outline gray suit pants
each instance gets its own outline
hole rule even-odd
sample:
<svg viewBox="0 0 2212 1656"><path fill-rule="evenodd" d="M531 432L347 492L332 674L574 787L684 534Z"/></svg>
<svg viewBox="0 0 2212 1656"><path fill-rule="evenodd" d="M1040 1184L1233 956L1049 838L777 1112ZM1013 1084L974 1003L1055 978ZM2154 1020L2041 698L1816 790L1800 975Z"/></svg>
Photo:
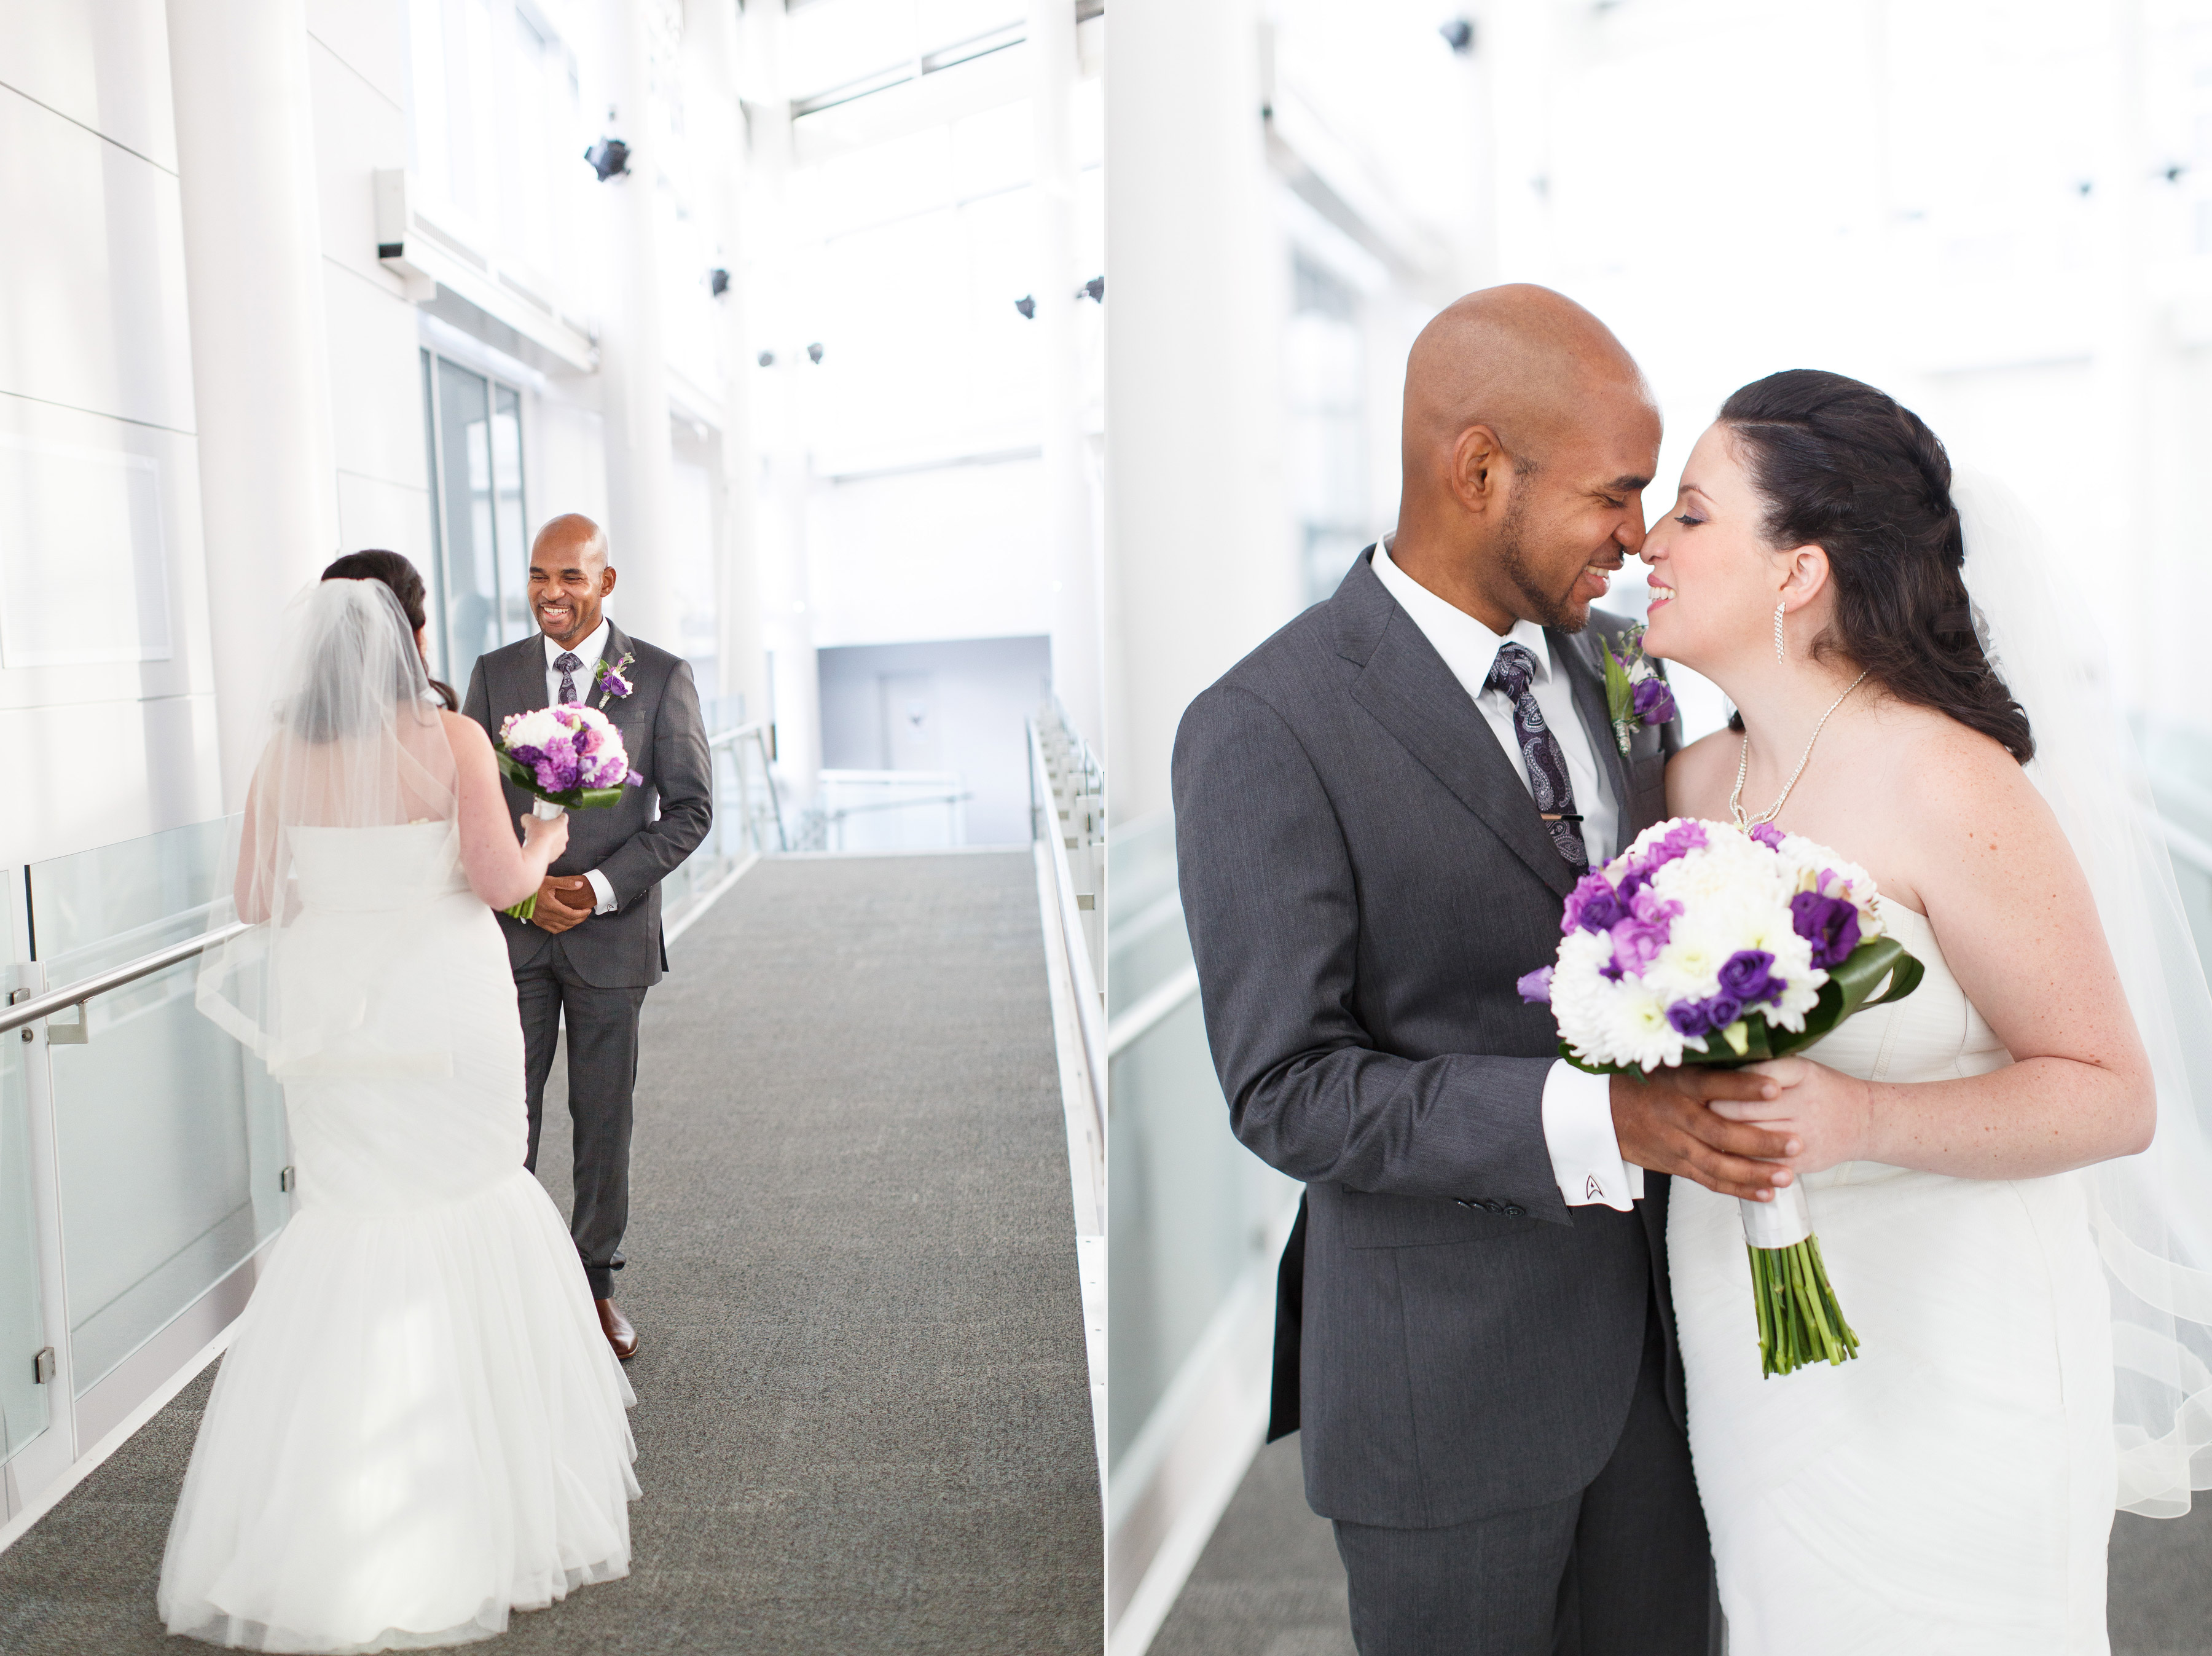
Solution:
<svg viewBox="0 0 2212 1656"><path fill-rule="evenodd" d="M565 1017L568 1050L568 1105L572 1121L574 1202L571 1229L595 1299L613 1298L613 1273L625 1263L619 1248L627 1226L633 1096L639 1051L639 1020L646 986L600 988L579 978L557 943L532 965L514 970L525 1042L528 1134L526 1166L535 1172L546 1084L554 1060L558 1033Z"/></svg>
<svg viewBox="0 0 2212 1656"><path fill-rule="evenodd" d="M1389 1529L1338 1521L1334 1531L1348 1577L1352 1626L1360 1656L1705 1656L1709 1649L1711 1551L1685 1437L1667 1409L1656 1307L1648 1314L1641 1370L1621 1439L1595 1479L1580 1493L1540 1507L1509 1511L1455 1526L1422 1530Z"/></svg>

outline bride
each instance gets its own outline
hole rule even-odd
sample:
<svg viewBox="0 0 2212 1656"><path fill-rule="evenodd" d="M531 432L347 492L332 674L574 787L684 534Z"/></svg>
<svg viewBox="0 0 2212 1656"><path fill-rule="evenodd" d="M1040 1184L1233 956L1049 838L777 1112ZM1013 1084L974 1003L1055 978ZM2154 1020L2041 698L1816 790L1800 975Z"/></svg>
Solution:
<svg viewBox="0 0 2212 1656"><path fill-rule="evenodd" d="M1864 866L1877 881L1884 923L1928 968L1922 986L1771 1070L1786 1087L1774 1101L1715 1108L1789 1131L1838 1297L1862 1342L1856 1360L1762 1381L1741 1228L1734 1202L1677 1179L1668 1233L1694 1462L1735 1654L2105 1653L2106 1545L2115 1505L2172 1516L2212 1477L2189 1464L2207 1439L2203 1328L2212 1298L2181 1161L2201 1146L2173 1008L2205 1006L2203 974L2185 946L2160 952L2145 916L2178 916L2170 869L2130 812L2125 732L2094 716L2100 685L2072 667L2084 639L2039 588L2027 529L1954 491L1946 451L1922 421L1875 389L1833 374L1795 370L1737 391L1690 455L1674 511L1646 540L1652 600L1646 649L1712 678L1741 711L1738 723L1686 748L1668 772L1669 813L1780 825Z"/></svg>
<svg viewBox="0 0 2212 1656"><path fill-rule="evenodd" d="M522 844L509 827L489 742L476 723L439 708L401 602L381 581L321 581L292 602L276 660L271 728L239 829L234 892L238 917L266 923L204 958L198 1004L256 1053L283 1089L296 1172L295 1213L274 1245L212 1390L168 1539L157 1603L169 1632L268 1652L353 1652L457 1643L500 1634L512 1610L543 1607L575 1586L627 1574L634 1448L623 1409L635 1400L604 1337L567 1228L524 1162L523 1048L512 978L491 910L532 892L566 841L567 822L525 819Z"/></svg>

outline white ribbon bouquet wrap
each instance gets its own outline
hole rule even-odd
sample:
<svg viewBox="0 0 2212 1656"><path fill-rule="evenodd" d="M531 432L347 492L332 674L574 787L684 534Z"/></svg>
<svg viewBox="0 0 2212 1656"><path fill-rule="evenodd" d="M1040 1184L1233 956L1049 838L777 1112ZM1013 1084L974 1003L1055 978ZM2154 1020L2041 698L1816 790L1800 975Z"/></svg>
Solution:
<svg viewBox="0 0 2212 1656"><path fill-rule="evenodd" d="M1923 965L1883 931L1869 875L1814 842L1762 825L1747 829L1684 817L1654 825L1615 860L1584 876L1567 901L1556 963L1521 980L1524 998L1551 1004L1565 1060L1589 1072L1607 1074L1692 1063L1735 1066L1789 1055L1822 1038L1860 1009L1911 994L1924 974ZM1802 1185L1794 1183L1769 1202L1741 1202L1765 1374L1787 1373L1814 1360L1842 1363L1858 1348L1827 1279Z"/></svg>

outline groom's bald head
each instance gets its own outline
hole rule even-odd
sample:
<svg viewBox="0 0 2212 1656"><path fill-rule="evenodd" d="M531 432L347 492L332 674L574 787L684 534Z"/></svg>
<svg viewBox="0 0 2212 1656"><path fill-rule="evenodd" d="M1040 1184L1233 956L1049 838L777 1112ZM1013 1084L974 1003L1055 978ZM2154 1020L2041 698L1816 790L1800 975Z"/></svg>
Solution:
<svg viewBox="0 0 2212 1656"><path fill-rule="evenodd" d="M1656 417L1641 372L1626 349L1597 317L1565 295L1534 284L1509 284L1470 293L1441 311L1418 336L1407 361L1402 441L1407 485L1430 482L1462 434L1476 424L1489 427L1512 462L1522 471L1534 470L1602 404Z"/></svg>
<svg viewBox="0 0 2212 1656"><path fill-rule="evenodd" d="M1403 485L1395 559L1424 585L1503 632L1517 618L1578 629L1605 582L1583 570L1613 569L1643 541L1640 492L1656 469L1661 423L1650 391L1633 358L1598 318L1563 295L1531 284L1507 284L1468 295L1440 312L1419 335L1407 360L1402 433Z"/></svg>

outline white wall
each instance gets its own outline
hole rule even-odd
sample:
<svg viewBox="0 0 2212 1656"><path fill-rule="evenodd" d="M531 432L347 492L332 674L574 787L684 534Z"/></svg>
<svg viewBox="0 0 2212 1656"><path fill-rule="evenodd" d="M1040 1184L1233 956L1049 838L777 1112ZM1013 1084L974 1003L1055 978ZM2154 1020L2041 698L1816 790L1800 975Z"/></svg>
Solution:
<svg viewBox="0 0 2212 1656"><path fill-rule="evenodd" d="M0 195L10 252L0 263L0 747L18 756L9 809L0 816L0 864L42 859L216 814L219 807L180 217L163 9L158 0L52 0L0 9ZM87 492L64 502L28 497L42 477ZM104 659L32 666L59 644ZM40 466L40 455L58 455L66 473ZM151 510L131 511L133 490Z"/></svg>
<svg viewBox="0 0 2212 1656"><path fill-rule="evenodd" d="M1025 724L1051 683L1049 641L1042 636L825 648L818 653L823 765L831 770L879 770L887 766L881 686L885 675L927 674L931 690L930 714L936 728L937 769L958 773L971 797L965 806L968 843L1025 843L1031 836Z"/></svg>

